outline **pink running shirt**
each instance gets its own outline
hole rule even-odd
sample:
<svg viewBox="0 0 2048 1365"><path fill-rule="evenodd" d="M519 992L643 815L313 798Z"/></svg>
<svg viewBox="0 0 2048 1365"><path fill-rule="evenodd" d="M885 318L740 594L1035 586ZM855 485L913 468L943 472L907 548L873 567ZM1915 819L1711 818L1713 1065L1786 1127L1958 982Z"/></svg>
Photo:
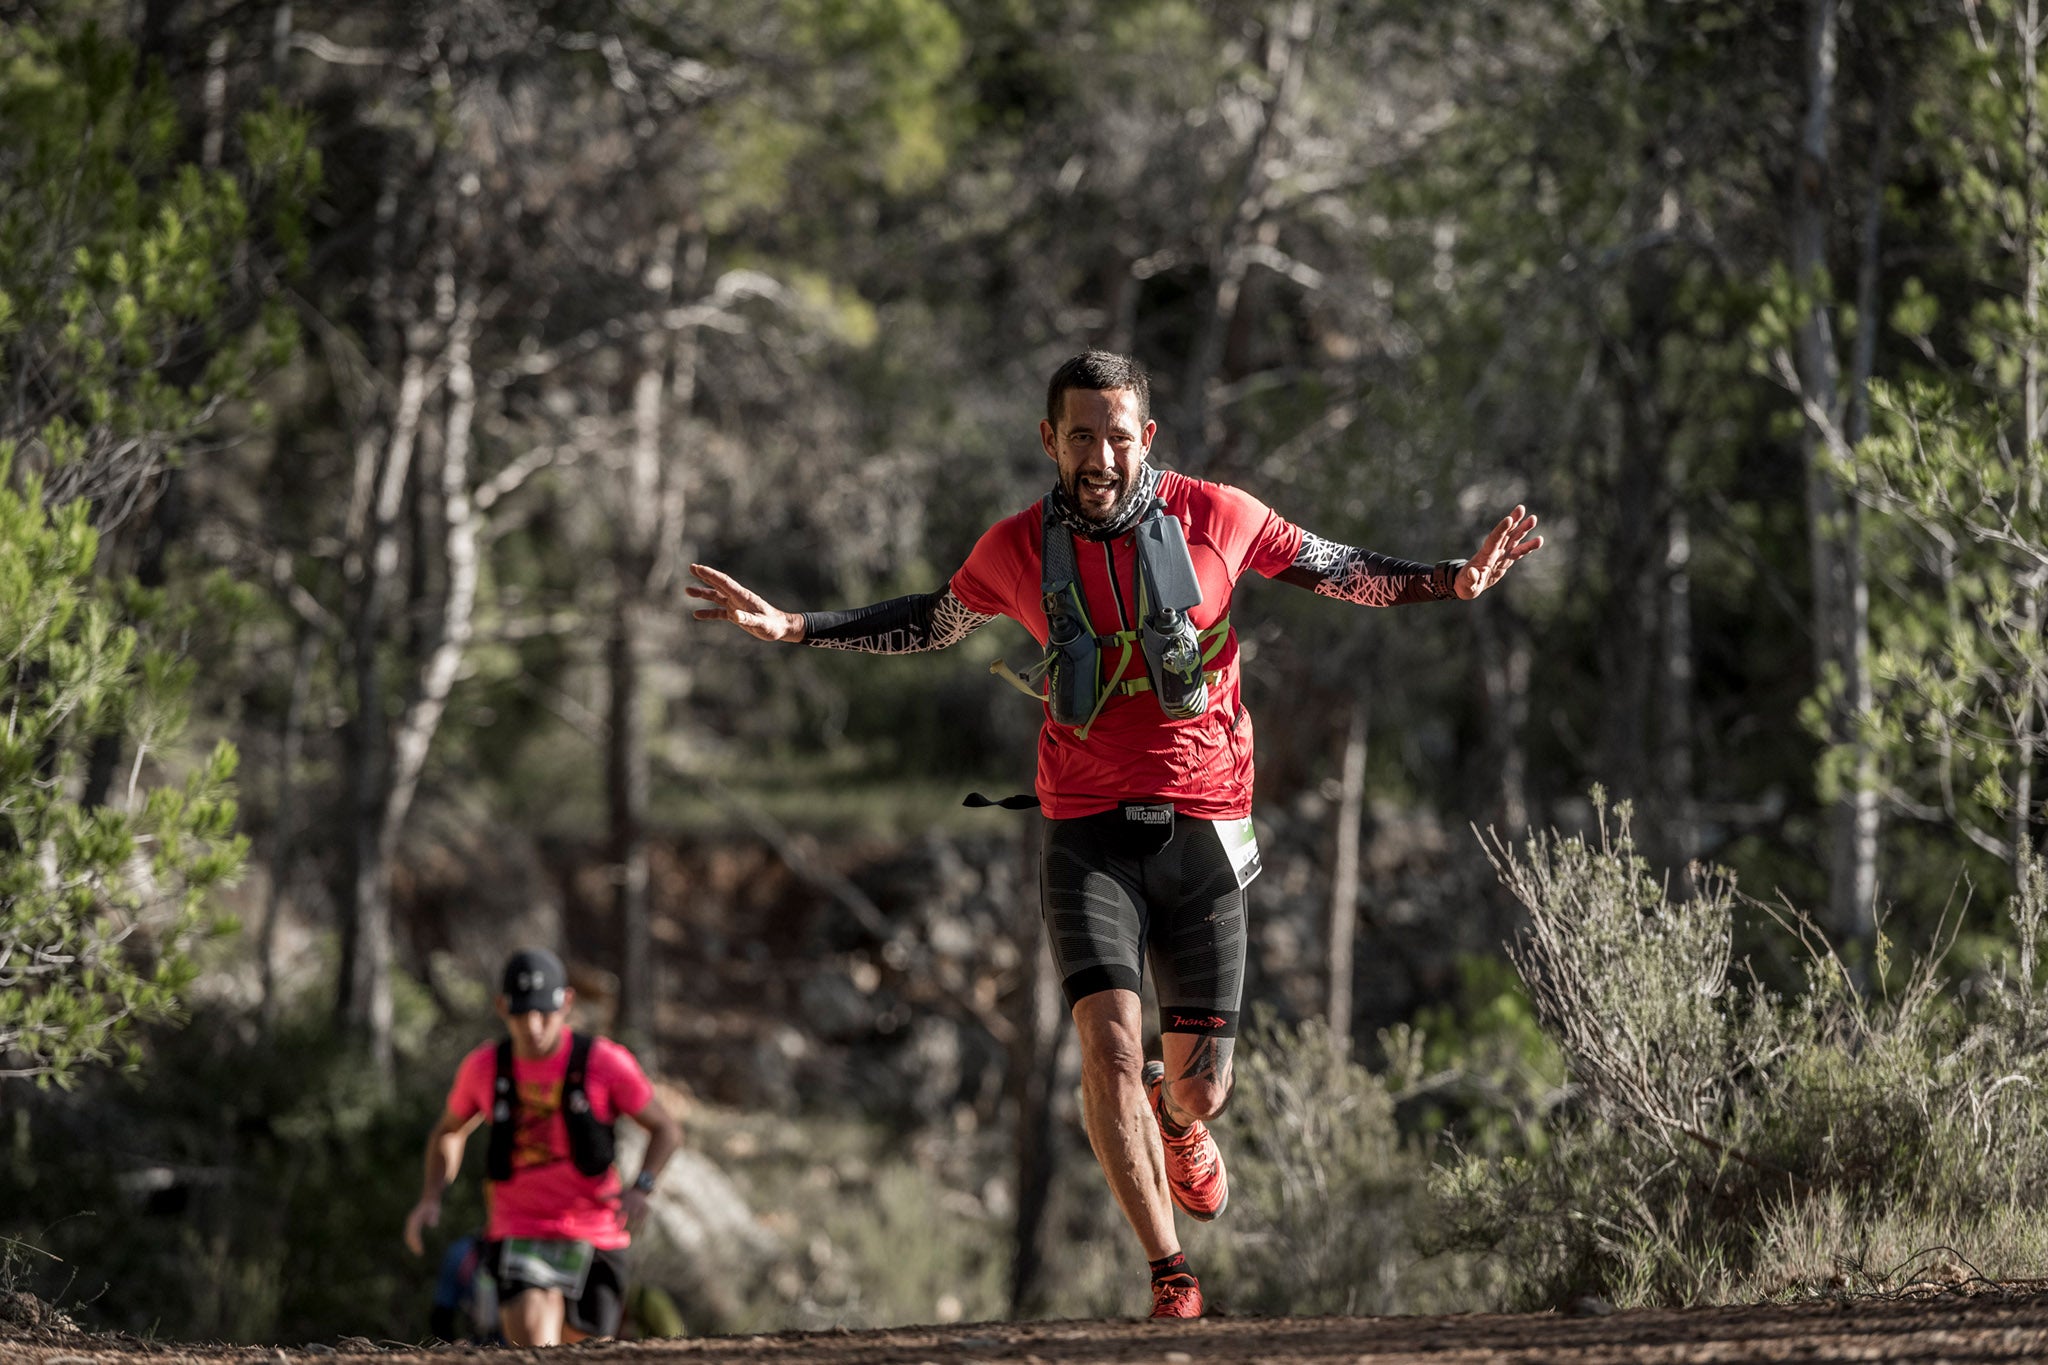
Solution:
<svg viewBox="0 0 2048 1365"><path fill-rule="evenodd" d="M487 1240L521 1237L586 1241L600 1249L621 1249L631 1241L617 1211L622 1184L615 1168L593 1177L579 1173L571 1159L567 1128L560 1107L571 1047L567 1030L553 1055L535 1061L513 1058L513 1073L518 1092L517 1133L513 1144L512 1177L505 1182L486 1181ZM592 1042L585 1088L596 1120L604 1124L641 1111L652 1097L653 1087L630 1050L602 1036ZM497 1041L476 1047L461 1063L447 1099L448 1114L462 1122L481 1112L488 1119L496 1076Z"/></svg>

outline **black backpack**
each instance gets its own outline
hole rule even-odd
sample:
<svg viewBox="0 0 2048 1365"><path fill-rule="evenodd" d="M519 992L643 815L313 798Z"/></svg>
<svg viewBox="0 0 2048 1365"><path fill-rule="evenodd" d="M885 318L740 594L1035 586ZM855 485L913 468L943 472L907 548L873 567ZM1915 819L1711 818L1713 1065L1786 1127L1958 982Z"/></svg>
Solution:
<svg viewBox="0 0 2048 1365"><path fill-rule="evenodd" d="M616 1147L613 1126L596 1121L587 1094L587 1069L593 1038L572 1032L570 1057L563 1084L562 1107L573 1164L585 1176L599 1176L611 1167ZM513 1074L513 1050L509 1039L499 1042L496 1058L496 1075L487 1154L487 1174L490 1181L507 1181L513 1176L513 1150L518 1118L518 1093Z"/></svg>

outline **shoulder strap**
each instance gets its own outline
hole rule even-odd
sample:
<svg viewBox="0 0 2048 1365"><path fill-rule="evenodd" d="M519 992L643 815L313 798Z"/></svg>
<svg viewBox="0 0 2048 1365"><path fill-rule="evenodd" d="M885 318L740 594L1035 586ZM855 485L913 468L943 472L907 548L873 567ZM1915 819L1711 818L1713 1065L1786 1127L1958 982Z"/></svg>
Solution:
<svg viewBox="0 0 2048 1365"><path fill-rule="evenodd" d="M490 1180L502 1182L511 1178L514 1139L516 1134L518 1104L517 1087L513 1072L513 1052L511 1042L509 1038L500 1041L497 1047L487 1151L487 1175Z"/></svg>
<svg viewBox="0 0 2048 1365"><path fill-rule="evenodd" d="M595 1040L592 1036L572 1032L570 1054L562 1092L562 1108L573 1162L578 1171L586 1175L599 1175L610 1168L615 1154L615 1137L611 1125L598 1123L587 1092L587 1082L589 1059Z"/></svg>
<svg viewBox="0 0 2048 1365"><path fill-rule="evenodd" d="M1047 595L1064 592L1077 578L1077 565L1073 534L1052 512L1048 498L1041 501L1042 542L1041 591Z"/></svg>

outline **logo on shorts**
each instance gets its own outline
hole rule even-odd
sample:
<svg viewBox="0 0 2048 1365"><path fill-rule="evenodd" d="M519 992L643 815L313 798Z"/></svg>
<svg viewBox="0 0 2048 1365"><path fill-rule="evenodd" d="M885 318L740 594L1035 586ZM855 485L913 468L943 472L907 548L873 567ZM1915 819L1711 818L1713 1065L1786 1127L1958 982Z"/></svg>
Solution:
<svg viewBox="0 0 2048 1365"><path fill-rule="evenodd" d="M1172 823L1174 811L1172 806L1129 806L1124 808L1125 818L1129 821L1151 825L1167 825Z"/></svg>

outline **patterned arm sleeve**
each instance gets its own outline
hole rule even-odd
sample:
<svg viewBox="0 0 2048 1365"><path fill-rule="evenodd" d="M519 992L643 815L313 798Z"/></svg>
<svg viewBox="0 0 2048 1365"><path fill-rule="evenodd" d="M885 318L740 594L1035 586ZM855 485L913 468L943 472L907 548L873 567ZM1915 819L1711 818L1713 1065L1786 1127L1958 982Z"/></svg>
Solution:
<svg viewBox="0 0 2048 1365"><path fill-rule="evenodd" d="M822 648L884 654L922 652L950 647L995 617L966 608L949 587L927 594L914 594L856 609L803 613L805 643Z"/></svg>
<svg viewBox="0 0 2048 1365"><path fill-rule="evenodd" d="M1369 606L1389 606L1455 598L1453 583L1465 560L1444 560L1433 565L1400 559L1332 542L1307 532L1293 563L1276 577L1322 595Z"/></svg>

